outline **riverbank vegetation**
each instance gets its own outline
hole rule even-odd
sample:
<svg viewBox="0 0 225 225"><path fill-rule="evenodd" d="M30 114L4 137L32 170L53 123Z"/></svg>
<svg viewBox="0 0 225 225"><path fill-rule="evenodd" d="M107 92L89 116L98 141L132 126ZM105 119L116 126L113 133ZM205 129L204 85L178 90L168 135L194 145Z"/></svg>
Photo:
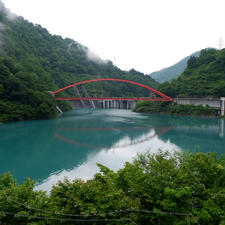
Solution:
<svg viewBox="0 0 225 225"><path fill-rule="evenodd" d="M39 25L35 25L27 21L21 17L17 17L10 21L5 12L7 11L2 5L0 10L1 36L0 63L0 121L11 121L37 119L49 118L57 116L56 103L54 99L48 92L57 90L76 82L92 79L101 78L116 78L136 81L148 85L155 88L157 84L153 79L135 70L125 71L121 70L111 62L102 60L88 49L75 41L68 38L64 39L60 36L52 35L45 29ZM129 84L114 82L96 82L85 86L91 96L137 96L147 96L150 92L143 88ZM69 104L62 101L57 103L62 110L66 110L72 107ZM74 90L71 88L64 92L64 96L74 96ZM64 97L61 93L56 97Z"/></svg>
<svg viewBox="0 0 225 225"><path fill-rule="evenodd" d="M208 106L209 105L204 106L200 105L196 106L191 104L189 105L184 105L175 103L161 102L157 102L139 101L141 102L137 102L136 106L134 109L135 112L141 112L160 113L165 113L171 115L209 115L216 116L218 113L216 109Z"/></svg>
<svg viewBox="0 0 225 225"><path fill-rule="evenodd" d="M18 224L22 225L33 224L39 225L50 224L100 224L104 223L109 224L140 224L175 224L179 225L196 224L202 225L209 224L216 225L225 223L225 156L218 157L215 153L194 153L172 154L160 152L152 155L148 153L140 155L131 163L126 163L124 167L117 172L112 171L103 165L98 165L101 171L95 175L93 179L85 181L79 180L71 181L65 180L54 186L49 196L40 191L34 191L34 182L28 179L24 184L19 185L9 173L0 176L0 220L2 225L11 224Z"/></svg>

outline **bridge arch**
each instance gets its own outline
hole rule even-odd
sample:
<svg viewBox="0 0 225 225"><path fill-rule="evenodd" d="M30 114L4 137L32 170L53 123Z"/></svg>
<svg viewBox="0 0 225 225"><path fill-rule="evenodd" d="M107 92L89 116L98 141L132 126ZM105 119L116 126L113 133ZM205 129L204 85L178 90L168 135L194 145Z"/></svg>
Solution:
<svg viewBox="0 0 225 225"><path fill-rule="evenodd" d="M55 94L65 90L74 86L78 86L79 85L93 82L102 81L116 81L120 82L129 83L145 88L157 94L162 97L165 101L173 101L173 99L162 93L146 85L141 84L137 82L126 80L121 79L107 78L101 78L103 79L98 79L88 80L72 84L60 89L53 92L52 91L52 95L56 95Z"/></svg>

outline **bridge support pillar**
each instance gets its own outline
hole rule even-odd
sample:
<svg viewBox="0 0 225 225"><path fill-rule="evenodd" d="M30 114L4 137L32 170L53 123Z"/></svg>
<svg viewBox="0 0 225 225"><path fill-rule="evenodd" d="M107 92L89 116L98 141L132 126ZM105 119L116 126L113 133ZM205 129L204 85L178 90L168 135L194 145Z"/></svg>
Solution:
<svg viewBox="0 0 225 225"><path fill-rule="evenodd" d="M219 136L222 137L224 137L224 125L225 127L224 123L225 123L224 119L221 119L220 123L221 121L220 126L221 124L220 128L220 132Z"/></svg>
<svg viewBox="0 0 225 225"><path fill-rule="evenodd" d="M132 101L129 101L129 106L128 104L129 109L132 109Z"/></svg>
<svg viewBox="0 0 225 225"><path fill-rule="evenodd" d="M119 109L119 101L116 101L116 108Z"/></svg>
<svg viewBox="0 0 225 225"><path fill-rule="evenodd" d="M122 109L123 107L123 103L120 99L119 104L119 109Z"/></svg>
<svg viewBox="0 0 225 225"><path fill-rule="evenodd" d="M220 98L221 102L221 116L224 116L225 114L225 97L222 97Z"/></svg>
<svg viewBox="0 0 225 225"><path fill-rule="evenodd" d="M112 108L116 108L115 104L115 100L112 100Z"/></svg>

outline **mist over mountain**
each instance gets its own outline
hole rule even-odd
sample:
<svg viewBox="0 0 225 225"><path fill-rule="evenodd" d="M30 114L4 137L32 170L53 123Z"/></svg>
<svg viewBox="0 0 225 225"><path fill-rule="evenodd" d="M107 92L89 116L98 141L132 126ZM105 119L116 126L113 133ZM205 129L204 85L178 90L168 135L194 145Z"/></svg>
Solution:
<svg viewBox="0 0 225 225"><path fill-rule="evenodd" d="M160 83L162 83L166 81L171 81L171 80L176 78L182 73L183 73L187 66L187 63L190 58L190 57L195 56L199 56L200 51L198 51L184 58L177 63L171 66L158 71L154 72L148 75L151 77L155 80Z"/></svg>
<svg viewBox="0 0 225 225"><path fill-rule="evenodd" d="M44 28L37 24L31 23L23 18L12 14L0 1L0 121L7 121L33 119L48 118L57 116L56 103L54 99L47 91L53 91L76 82L98 78L116 78L135 81L155 88L158 84L150 77L133 69L129 71L124 71L115 66L111 61L103 60L86 47L71 39L67 38L63 39L60 35L52 35ZM149 96L149 91L140 87L134 85L117 82L95 82L86 86L90 96L113 96L128 97L137 96L135 97ZM58 97L75 95L73 89L69 89L63 93L59 93ZM64 110L70 109L70 105L66 102L56 102Z"/></svg>

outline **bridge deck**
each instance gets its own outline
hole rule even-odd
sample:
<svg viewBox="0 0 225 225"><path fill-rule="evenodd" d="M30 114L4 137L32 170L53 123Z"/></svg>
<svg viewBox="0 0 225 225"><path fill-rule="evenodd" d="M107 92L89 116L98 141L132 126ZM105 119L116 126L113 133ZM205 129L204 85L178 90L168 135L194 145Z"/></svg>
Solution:
<svg viewBox="0 0 225 225"><path fill-rule="evenodd" d="M117 97L88 97L90 98L85 97L77 98L74 97L70 98L56 98L56 100L68 100L73 101L88 100L86 101L91 100L118 100L135 101L173 101L171 100L170 100L162 98L156 99L150 98L146 98L142 97L138 98L137 97L133 98Z"/></svg>

